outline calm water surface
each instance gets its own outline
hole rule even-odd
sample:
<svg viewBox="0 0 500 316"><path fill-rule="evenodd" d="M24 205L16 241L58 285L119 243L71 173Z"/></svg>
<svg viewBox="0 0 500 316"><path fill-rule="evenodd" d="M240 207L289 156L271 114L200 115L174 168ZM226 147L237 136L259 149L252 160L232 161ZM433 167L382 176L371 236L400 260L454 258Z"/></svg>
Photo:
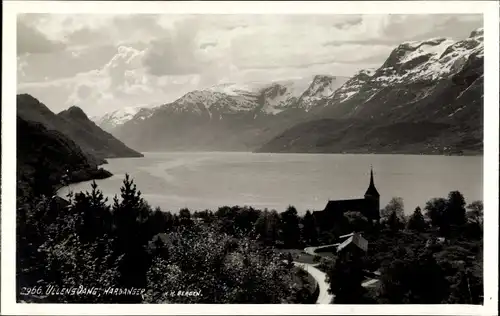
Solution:
<svg viewBox="0 0 500 316"><path fill-rule="evenodd" d="M464 194L467 202L483 198L483 170L482 157L464 157L393 155L306 154L266 154L211 152L192 153L145 153L145 158L130 158L108 159L109 164L104 167L113 173L113 177L97 181L100 188L110 198L119 193L119 189L126 173L130 174L148 202L153 206L159 206L164 210L177 211L185 206L192 210L216 209L224 205L247 205L284 211L288 205L294 205L301 214L308 209L315 210L323 209L328 199L342 199L362 197L369 184L370 165L373 165L375 184L381 196L381 206L385 206L392 197L400 197L404 199L406 213L411 213L417 205L423 207L426 201L434 197L445 197L451 190L458 190ZM76 192L90 190L90 181L73 185L69 188ZM66 195L68 188L62 188L59 195Z"/></svg>

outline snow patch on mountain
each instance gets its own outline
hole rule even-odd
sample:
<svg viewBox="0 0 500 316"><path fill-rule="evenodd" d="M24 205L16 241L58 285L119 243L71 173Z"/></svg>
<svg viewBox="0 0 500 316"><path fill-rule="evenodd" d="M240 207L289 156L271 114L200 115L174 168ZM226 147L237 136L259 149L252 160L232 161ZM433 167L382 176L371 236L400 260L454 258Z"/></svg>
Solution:
<svg viewBox="0 0 500 316"><path fill-rule="evenodd" d="M335 92L324 106L338 106L347 102L353 102L351 112L355 111L361 105L376 99L389 87L403 86L419 82L431 82L449 78L460 71L472 60L476 58L482 58L484 53L483 30L480 28L472 32L468 38L458 41L454 41L444 38L438 38L422 41L405 42L394 49L382 66L377 69L368 69L359 71ZM436 86L431 85L420 89L415 95L413 103L432 94Z"/></svg>
<svg viewBox="0 0 500 316"><path fill-rule="evenodd" d="M264 88L260 91L263 102L262 111L267 114L275 115L280 113L285 110L294 106L299 98L310 83L310 80L301 78L297 80L290 80L276 81Z"/></svg>
<svg viewBox="0 0 500 316"><path fill-rule="evenodd" d="M239 93L227 86L225 89L231 89L230 94L219 92L214 92L214 88L203 90L198 90L190 92L172 103L164 105L163 107L171 109L177 112L189 112L201 115L207 112L217 111L225 113L233 113L241 111L250 111L255 108L258 95L244 90L238 90Z"/></svg>
<svg viewBox="0 0 500 316"><path fill-rule="evenodd" d="M124 124L129 121L135 118L140 119L144 119L150 117L153 113L153 111L156 106L149 106L139 105L141 106L126 107L107 113L102 116L96 116L91 118L96 124L102 128L107 129L111 129Z"/></svg>
<svg viewBox="0 0 500 316"><path fill-rule="evenodd" d="M475 30L468 39L456 42L446 39L434 39L420 42L403 44L396 48L383 66L376 71L375 80L382 86L428 80L436 80L449 77L461 70L470 56L483 57L484 47L482 32L479 30Z"/></svg>
<svg viewBox="0 0 500 316"><path fill-rule="evenodd" d="M133 117L140 109L140 107L125 107L120 109L119 109L112 112L108 113L101 117L95 117L95 121L97 125L108 124L114 126L120 125L133 118Z"/></svg>
<svg viewBox="0 0 500 316"><path fill-rule="evenodd" d="M335 91L331 99L332 101L339 102L344 102L348 100L357 94L360 90L371 78L375 73L377 69L371 68L369 69L364 69L359 71L352 77L348 80L339 88Z"/></svg>
<svg viewBox="0 0 500 316"><path fill-rule="evenodd" d="M212 112L216 112L224 114L255 111L260 111L265 114L275 115L293 106L311 81L304 78L296 78L298 79L278 80L271 83L258 82L238 83L227 83L215 85L205 89L190 92L173 102L162 106L176 112L189 112L201 115L207 112L211 118Z"/></svg>
<svg viewBox="0 0 500 316"><path fill-rule="evenodd" d="M251 82L249 83L240 84L234 83L226 83L215 85L206 89L207 91L223 93L232 96L236 96L242 93L259 93L260 90L270 84L261 82Z"/></svg>
<svg viewBox="0 0 500 316"><path fill-rule="evenodd" d="M349 79L344 77L339 77L324 75L318 75L314 77L312 82L308 88L301 96L298 102L298 106L303 109L307 112L320 103L320 101L326 101L334 95L335 91L341 87Z"/></svg>
<svg viewBox="0 0 500 316"><path fill-rule="evenodd" d="M421 42L414 46L415 50L407 53L398 63L405 63L415 59L421 56L430 55L434 58L441 56L448 47L454 43L454 41L450 39L440 38L442 39L434 39L429 41Z"/></svg>

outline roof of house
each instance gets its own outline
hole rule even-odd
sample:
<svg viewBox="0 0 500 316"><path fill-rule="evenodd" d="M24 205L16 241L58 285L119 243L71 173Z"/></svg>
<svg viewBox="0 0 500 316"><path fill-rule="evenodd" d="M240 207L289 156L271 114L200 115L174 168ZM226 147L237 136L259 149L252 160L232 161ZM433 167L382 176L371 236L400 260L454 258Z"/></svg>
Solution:
<svg viewBox="0 0 500 316"><path fill-rule="evenodd" d="M338 252L347 247L348 245L353 244L357 246L359 248L366 252L368 247L368 241L364 238L358 233L355 233L347 239L337 247L337 252Z"/></svg>
<svg viewBox="0 0 500 316"><path fill-rule="evenodd" d="M356 233L354 232L350 233L345 235L339 236L339 239L350 237L354 235Z"/></svg>

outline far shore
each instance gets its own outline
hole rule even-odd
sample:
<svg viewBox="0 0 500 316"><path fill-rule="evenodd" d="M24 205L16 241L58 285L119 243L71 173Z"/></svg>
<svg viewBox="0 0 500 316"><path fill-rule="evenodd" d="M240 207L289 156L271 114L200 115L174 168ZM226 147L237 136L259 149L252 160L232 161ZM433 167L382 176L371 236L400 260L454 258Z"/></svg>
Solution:
<svg viewBox="0 0 500 316"><path fill-rule="evenodd" d="M238 154L265 154L280 155L284 154L305 155L313 154L314 155L366 155L393 156L397 155L402 156L432 156L455 157L483 157L485 153L475 153L453 154L429 153L403 153L399 152L389 153L382 152L378 153L368 152L299 152L262 152L258 151L222 150L161 150L157 151L142 151L141 153L145 155L150 154L173 153L171 154L182 153L201 154L206 153L221 154L225 153ZM120 157L118 159L129 158L127 157ZM118 158L107 158L110 159L116 159ZM136 158L143 158L141 157L133 157Z"/></svg>

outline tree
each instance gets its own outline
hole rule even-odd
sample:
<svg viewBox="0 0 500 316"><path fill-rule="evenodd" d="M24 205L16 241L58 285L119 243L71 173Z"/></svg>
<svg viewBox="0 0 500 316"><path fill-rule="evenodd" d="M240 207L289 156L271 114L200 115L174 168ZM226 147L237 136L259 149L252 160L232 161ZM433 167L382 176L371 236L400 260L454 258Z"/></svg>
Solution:
<svg viewBox="0 0 500 316"><path fill-rule="evenodd" d="M468 211L467 213L467 217L469 221L480 223L482 226L483 220L483 210L484 206L482 201L478 200L479 201L474 201L467 206Z"/></svg>
<svg viewBox="0 0 500 316"><path fill-rule="evenodd" d="M119 277L118 266L121 260L119 255L114 255L111 248L112 242L105 225L97 225L92 232L92 225L96 225L92 218L88 218L88 214L99 209L98 204L90 203L91 199L83 193L78 193L70 205L60 203L59 198L34 198L34 208L21 207L18 211L18 220L22 220L24 224L18 226L18 235L17 270L18 285L31 287L36 286L45 287L49 285L63 287L69 284L83 285L87 287L107 287L116 286ZM44 297L44 302L109 302L113 297L99 297L91 295L78 295L74 296L60 295ZM32 300L34 297L24 297L21 299ZM82 228L86 228L85 234L82 234Z"/></svg>
<svg viewBox="0 0 500 316"><path fill-rule="evenodd" d="M362 262L359 258L353 257L348 258L344 257L339 257L327 272L327 280L329 284L329 292L335 296L334 301L335 304L359 304L364 302L364 296L366 292L362 285L364 278Z"/></svg>
<svg viewBox="0 0 500 316"><path fill-rule="evenodd" d="M432 252L427 249L411 249L399 248L399 252L394 252L392 258L384 263L382 269L381 284L379 292L379 296L382 303L397 304L438 304L443 302L448 296L448 285L444 273L434 258Z"/></svg>
<svg viewBox="0 0 500 316"><path fill-rule="evenodd" d="M390 218L394 212L400 222L404 222L405 220L404 209L404 202L402 198L400 197L393 197L389 202L381 211L381 221L385 221L389 220L389 216Z"/></svg>
<svg viewBox="0 0 500 316"><path fill-rule="evenodd" d="M121 193L121 201L115 195L113 207L113 218L116 231L119 236L124 238L124 240L136 238L139 232L139 226L146 220L149 215L149 210L147 204L141 196L141 192L137 189L136 185L127 173L120 189Z"/></svg>
<svg viewBox="0 0 500 316"><path fill-rule="evenodd" d="M179 214L180 224L186 226L191 225L193 222L191 218L191 214L188 208L182 208L179 212Z"/></svg>
<svg viewBox="0 0 500 316"><path fill-rule="evenodd" d="M133 180L126 173L121 189L121 201L115 195L113 209L113 219L115 226L115 236L114 249L117 254L123 254L123 260L119 268L121 278L119 285L125 287L136 287L141 288L146 286L146 274L149 259L146 252L146 245L149 240L150 234L143 228L147 227L147 221L151 212L150 208L142 198ZM137 297L122 296L122 299L129 302L138 299Z"/></svg>
<svg viewBox="0 0 500 316"><path fill-rule="evenodd" d="M297 210L293 206L289 206L286 211L280 214L281 220L282 234L283 240L285 247L293 248L298 246L300 238L299 217L298 219Z"/></svg>
<svg viewBox="0 0 500 316"><path fill-rule="evenodd" d="M311 212L308 209L302 219L302 238L307 245L316 245L318 241L318 233L315 219Z"/></svg>
<svg viewBox="0 0 500 316"><path fill-rule="evenodd" d="M417 207L414 212L410 217L407 225L408 229L413 230L420 232L421 232L425 231L426 227L426 223L423 215L421 211L420 207Z"/></svg>
<svg viewBox="0 0 500 316"><path fill-rule="evenodd" d="M51 166L49 162L42 156L39 156L35 162L33 166L34 172L32 176L32 183L31 187L33 192L34 197L38 197L42 195L50 196L53 192L53 185L54 185L52 177Z"/></svg>
<svg viewBox="0 0 500 316"><path fill-rule="evenodd" d="M397 231L404 227L404 223L401 220L396 211L393 211L390 215L386 222L387 226L393 231Z"/></svg>
<svg viewBox="0 0 500 316"><path fill-rule="evenodd" d="M294 269L289 269L281 256L269 249L260 246L252 240L246 237L236 239L228 234L219 231L215 224L206 225L195 223L189 229L182 227L165 235L164 241L168 258L155 257L147 274L149 290L146 297L146 302L151 303L165 302L172 303L292 303L296 293L300 290L294 283ZM180 296L169 296L171 292L177 293L178 290L187 291L199 290L203 295L186 297Z"/></svg>
<svg viewBox="0 0 500 316"><path fill-rule="evenodd" d="M279 214L275 211L269 211L266 209L261 213L259 217L255 223L255 234L257 237L257 239L267 245L274 245L278 241L279 237L280 219Z"/></svg>
<svg viewBox="0 0 500 316"><path fill-rule="evenodd" d="M464 196L458 191L451 191L448 195L447 205L445 213L445 219L449 224L454 225L462 225L466 223L466 211L465 206L466 204Z"/></svg>
<svg viewBox="0 0 500 316"><path fill-rule="evenodd" d="M234 220L234 224L240 234L246 235L250 233L250 232L254 227L255 222L257 221L261 213L260 211L255 209L251 207L245 207L241 208L236 212Z"/></svg>
<svg viewBox="0 0 500 316"><path fill-rule="evenodd" d="M169 212L163 212L158 206L148 218L147 223L146 221L147 230L150 236L154 236L159 233L164 233L172 229L173 225L173 215Z"/></svg>
<svg viewBox="0 0 500 316"><path fill-rule="evenodd" d="M347 219L350 231L362 232L369 228L369 222L367 218L360 212L349 211L344 213L344 217Z"/></svg>
<svg viewBox="0 0 500 316"><path fill-rule="evenodd" d="M472 293L469 280L468 271L461 270L452 278L453 282L450 288L450 295L448 299L447 303L454 304L474 304L473 299Z"/></svg>
<svg viewBox="0 0 500 316"><path fill-rule="evenodd" d="M25 199L25 195L18 201L17 218L17 287L23 287L56 285L61 287L76 284L87 287L110 288L146 288L151 290L144 298L134 295L104 296L90 295L76 295L42 297L34 299L45 302L113 303L164 302L187 303L195 302L210 303L300 303L311 298L304 286L305 281L296 275L296 269L291 262L286 263L280 254L250 238L256 225L251 224L259 217L259 211L249 208L232 208L224 215L243 229L251 227L250 234L244 235L222 233L218 221L192 222L189 227L179 224L181 220L192 219L187 210L175 215L163 212L158 208L153 212L150 206L144 201L132 180L127 174L121 188L121 199L115 196L111 208L96 184L92 183L92 191L71 196L69 205L56 198L43 197ZM266 214L264 228L272 240L277 240L280 217L275 210ZM176 296L172 298L169 294L178 291L200 290L201 296ZM293 215L297 216L296 211L290 210L287 223L293 222ZM19 294L19 300L34 301ZM250 223L243 223L246 218ZM207 218L213 217L207 213Z"/></svg>
<svg viewBox="0 0 500 316"><path fill-rule="evenodd" d="M79 213L82 214L80 230L80 238L84 241L94 241L96 238L103 237L107 234L110 234L112 225L112 217L110 209L110 206L107 205L108 199L104 197L102 191L98 190L98 186L94 180L91 185L91 192L79 193L75 194L75 199L73 205L74 210Z"/></svg>
<svg viewBox="0 0 500 316"><path fill-rule="evenodd" d="M483 201L475 201L470 204L467 207L468 210L466 214L467 220L467 224L465 225L465 229L464 233L467 238L474 239L480 239L483 234Z"/></svg>
<svg viewBox="0 0 500 316"><path fill-rule="evenodd" d="M425 208L427 217L428 217L431 221L432 226L437 227L441 227L443 224L444 215L447 205L447 200L443 198L433 198L427 202Z"/></svg>

